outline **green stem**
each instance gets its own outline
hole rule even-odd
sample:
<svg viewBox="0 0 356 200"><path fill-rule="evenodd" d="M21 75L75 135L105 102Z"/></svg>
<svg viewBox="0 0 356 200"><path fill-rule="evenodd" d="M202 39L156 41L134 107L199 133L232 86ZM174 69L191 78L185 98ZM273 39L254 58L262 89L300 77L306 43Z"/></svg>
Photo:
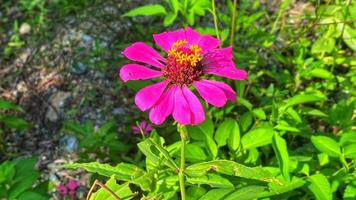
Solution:
<svg viewBox="0 0 356 200"><path fill-rule="evenodd" d="M232 19L231 24L231 29L230 40L230 44L233 48L234 41L234 37L236 25L236 21L237 5L237 0L234 0L233 3Z"/></svg>
<svg viewBox="0 0 356 200"><path fill-rule="evenodd" d="M188 133L186 127L183 125L178 124L177 127L180 134L181 140L181 154L180 167L178 177L179 175L179 182L180 186L181 198L182 200L186 200L185 183L184 171L185 169L185 147L186 143L188 140Z"/></svg>
<svg viewBox="0 0 356 200"><path fill-rule="evenodd" d="M216 13L215 0L211 0L212 8L212 12L214 23L216 33L217 39L221 40L220 39L218 27L217 17Z"/></svg>

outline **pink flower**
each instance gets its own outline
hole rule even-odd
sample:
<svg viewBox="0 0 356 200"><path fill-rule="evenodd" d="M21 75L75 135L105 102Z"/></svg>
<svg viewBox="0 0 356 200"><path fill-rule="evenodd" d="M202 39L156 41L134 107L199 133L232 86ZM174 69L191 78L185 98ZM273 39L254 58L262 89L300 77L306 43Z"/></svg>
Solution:
<svg viewBox="0 0 356 200"><path fill-rule="evenodd" d="M60 184L57 188L58 191L60 195L65 196L68 192L67 186L66 188L63 184Z"/></svg>
<svg viewBox="0 0 356 200"><path fill-rule="evenodd" d="M145 134L147 134L152 131L152 125L146 122L147 121L143 121L138 125L140 126L132 126L132 130L134 134L140 134L141 132L141 128L143 132Z"/></svg>
<svg viewBox="0 0 356 200"><path fill-rule="evenodd" d="M67 184L67 188L70 190L76 190L78 187L79 186L76 180L70 180Z"/></svg>
<svg viewBox="0 0 356 200"><path fill-rule="evenodd" d="M211 74L235 80L245 80L247 76L246 71L236 68L232 60L232 47L222 48L218 48L220 41L212 36L206 35L201 35L189 27L188 28L153 35L155 43L163 49L166 53L165 58L151 47L142 42L137 42L126 48L122 53L124 56L133 61L141 62L152 67L138 64L126 64L120 70L119 75L123 81L134 80L143 80L160 77L164 79L159 82L141 89L135 96L135 104L143 111L150 110L149 115L149 119L155 124L162 124L170 114L179 123L183 125L193 124L194 125L201 123L205 120L205 114L202 106L198 98L190 89L192 85L196 89L198 94L208 103L214 106L219 107L224 106L227 100L236 101L236 94L230 86L222 82L211 80L206 80L205 74Z"/></svg>

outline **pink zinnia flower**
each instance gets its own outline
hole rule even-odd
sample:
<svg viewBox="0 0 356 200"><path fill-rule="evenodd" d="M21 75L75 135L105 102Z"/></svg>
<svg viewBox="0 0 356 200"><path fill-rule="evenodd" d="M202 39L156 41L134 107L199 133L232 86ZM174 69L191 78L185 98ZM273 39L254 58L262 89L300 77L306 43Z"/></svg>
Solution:
<svg viewBox="0 0 356 200"><path fill-rule="evenodd" d="M146 122L147 121L143 121L137 126L132 126L132 130L134 134L140 134L141 132L141 128L143 132L145 134L147 134L152 131L152 125Z"/></svg>
<svg viewBox="0 0 356 200"><path fill-rule="evenodd" d="M243 70L236 68L232 60L232 47L222 48L218 48L220 41L212 36L206 35L201 35L189 27L185 29L180 29L176 31L162 33L153 35L155 43L163 49L166 53L165 58L151 47L142 42L137 42L126 48L122 53L126 57L131 60L144 63L153 67L149 67L138 64L127 64L122 67L119 74L123 81L134 80L143 80L160 77L164 80L141 89L135 96L135 102L139 109L143 111L150 110L149 115L150 120L155 124L162 124L168 116L172 114L173 118L179 123L183 125L193 124L194 125L201 123L205 120L205 114L202 106L196 95L190 89L193 85L198 93L205 101L214 106L219 107L224 106L227 100L236 101L236 94L230 86L222 82L205 79L204 74L211 74L224 77L235 80L245 80L248 74Z"/></svg>
<svg viewBox="0 0 356 200"><path fill-rule="evenodd" d="M77 181L75 180L70 180L67 184L67 188L70 190L76 190L78 187L79 186Z"/></svg>
<svg viewBox="0 0 356 200"><path fill-rule="evenodd" d="M65 196L68 192L68 191L67 187L62 184L60 184L57 188L58 191L60 195Z"/></svg>

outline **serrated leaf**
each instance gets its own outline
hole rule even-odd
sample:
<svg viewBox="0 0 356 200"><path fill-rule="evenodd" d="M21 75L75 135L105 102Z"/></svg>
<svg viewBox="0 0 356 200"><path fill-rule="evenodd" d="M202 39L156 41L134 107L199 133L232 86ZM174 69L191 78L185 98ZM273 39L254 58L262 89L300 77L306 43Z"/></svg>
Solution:
<svg viewBox="0 0 356 200"><path fill-rule="evenodd" d="M257 180L267 182L278 182L273 176L271 173L261 167L253 167L255 168L248 167L232 161L224 160L219 160L215 161L203 162L191 165L186 168L186 172L189 176L193 177L197 176L201 176L214 172L227 175L234 176L242 177L244 178Z"/></svg>
<svg viewBox="0 0 356 200"><path fill-rule="evenodd" d="M335 140L329 137L325 136L312 136L311 139L312 142L315 147L320 151L332 157L338 157L341 155L341 151L340 146Z"/></svg>
<svg viewBox="0 0 356 200"><path fill-rule="evenodd" d="M248 149L260 147L271 143L274 132L273 128L268 124L266 123L261 126L253 129L244 134L241 139L241 142L243 149Z"/></svg>
<svg viewBox="0 0 356 200"><path fill-rule="evenodd" d="M280 169L281 173L286 181L288 182L290 181L289 168L289 156L287 147L286 142L278 133L274 133L272 145L275 152Z"/></svg>
<svg viewBox="0 0 356 200"><path fill-rule="evenodd" d="M150 4L152 5L147 5L139 7L136 8L129 11L122 15L125 17L145 16L162 15L166 13L166 11L164 7L162 5L158 4Z"/></svg>
<svg viewBox="0 0 356 200"><path fill-rule="evenodd" d="M327 178L322 174L316 174L309 177L310 184L308 187L311 192L312 190L312 192L317 200L331 200L332 198L331 190L330 188L330 184Z"/></svg>

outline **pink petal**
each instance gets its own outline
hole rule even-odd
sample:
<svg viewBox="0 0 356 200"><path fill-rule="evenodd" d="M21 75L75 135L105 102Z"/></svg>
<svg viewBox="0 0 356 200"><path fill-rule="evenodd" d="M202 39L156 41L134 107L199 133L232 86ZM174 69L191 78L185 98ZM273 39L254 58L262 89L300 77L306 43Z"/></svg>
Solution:
<svg viewBox="0 0 356 200"><path fill-rule="evenodd" d="M199 47L201 48L203 53L208 52L210 50L217 48L219 46L220 42L219 40L209 35L203 35L200 39L198 43Z"/></svg>
<svg viewBox="0 0 356 200"><path fill-rule="evenodd" d="M235 80L245 80L247 77L247 73L245 70L234 68L236 67L222 67L220 68L216 67L216 68L206 71L207 74L211 74L219 76L224 77Z"/></svg>
<svg viewBox="0 0 356 200"><path fill-rule="evenodd" d="M172 113L174 105L174 99L175 87L171 86L173 87L170 87L162 94L160 99L157 102L152 108L150 111L149 116L150 121L153 123L157 125L162 124L168 116Z"/></svg>
<svg viewBox="0 0 356 200"><path fill-rule="evenodd" d="M214 49L206 53L202 62L203 65L205 69L205 73L210 74L212 74L228 78L235 80L244 80L248 77L246 71L239 69L236 68L232 59L233 55L232 54L232 48L230 47L226 47L228 48L224 48Z"/></svg>
<svg viewBox="0 0 356 200"><path fill-rule="evenodd" d="M193 84L194 86L197 90L204 100L213 105L217 107L221 107L226 104L227 98L223 90L220 88L209 82L205 80L201 80L199 81L194 81Z"/></svg>
<svg viewBox="0 0 356 200"><path fill-rule="evenodd" d="M133 135L134 134L139 134L140 132L140 131L139 127L135 126L130 127L132 128Z"/></svg>
<svg viewBox="0 0 356 200"><path fill-rule="evenodd" d="M119 74L121 79L125 82L129 80L144 80L161 76L162 74L160 71L154 70L146 67L142 65L136 64L125 64L120 70Z"/></svg>
<svg viewBox="0 0 356 200"><path fill-rule="evenodd" d="M190 107L184 95L183 94L182 89L181 87L177 87L174 96L174 103L173 118L179 123L183 125L191 124L191 114Z"/></svg>
<svg viewBox="0 0 356 200"><path fill-rule="evenodd" d="M151 47L142 42L138 42L134 43L125 49L122 53L125 56L129 59L135 61L143 62L156 67L162 68L165 66L159 61L165 61L165 58L164 58L155 50Z"/></svg>
<svg viewBox="0 0 356 200"><path fill-rule="evenodd" d="M188 87L185 86L181 89L183 89L183 93L187 101L190 108L191 116L191 124L196 125L204 121L205 119L205 115L204 110L200 102L194 93L190 91Z"/></svg>
<svg viewBox="0 0 356 200"><path fill-rule="evenodd" d="M139 108L140 110L144 111L152 107L158 100L162 94L168 84L168 82L166 81L161 81L163 82L156 83L152 85L148 86L145 87L138 91L135 97L135 103Z"/></svg>
<svg viewBox="0 0 356 200"><path fill-rule="evenodd" d="M201 37L199 33L195 31L191 28L190 27L186 27L185 32L185 37L187 41L191 44L198 44L199 40L200 42Z"/></svg>
<svg viewBox="0 0 356 200"><path fill-rule="evenodd" d="M159 46L165 51L167 52L170 49L174 42L175 42L178 40L182 40L186 39L185 35L185 31L182 29L178 29L180 30L175 31L159 33L160 34L154 34L153 36L155 43Z"/></svg>
<svg viewBox="0 0 356 200"><path fill-rule="evenodd" d="M220 88L224 92L226 97L227 97L227 99L232 101L235 102L236 100L236 93L234 91L229 85L219 81L209 80L204 80L204 82L207 82L216 86Z"/></svg>

